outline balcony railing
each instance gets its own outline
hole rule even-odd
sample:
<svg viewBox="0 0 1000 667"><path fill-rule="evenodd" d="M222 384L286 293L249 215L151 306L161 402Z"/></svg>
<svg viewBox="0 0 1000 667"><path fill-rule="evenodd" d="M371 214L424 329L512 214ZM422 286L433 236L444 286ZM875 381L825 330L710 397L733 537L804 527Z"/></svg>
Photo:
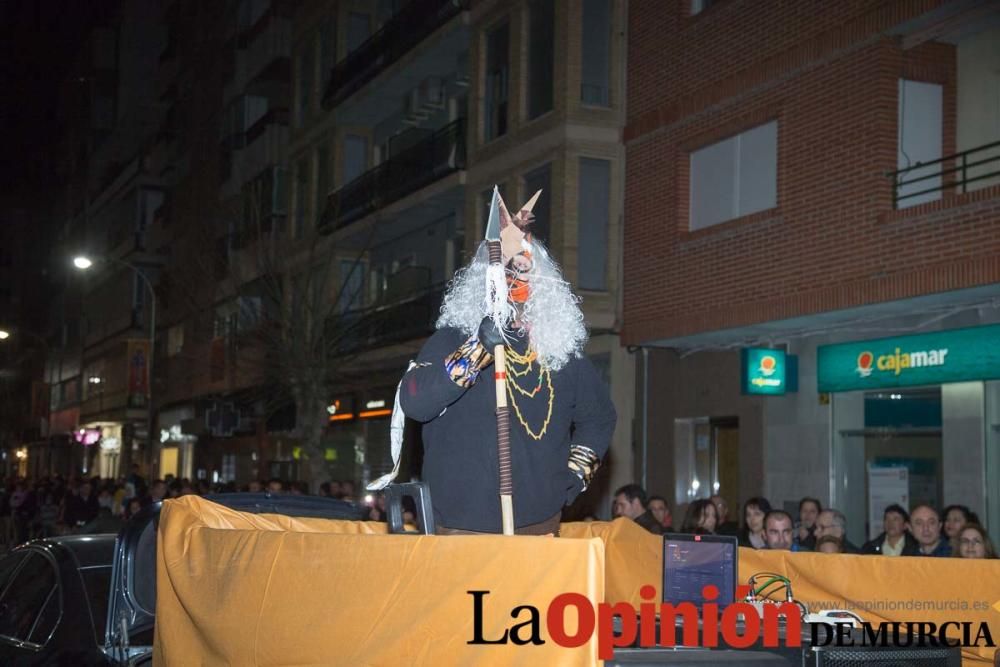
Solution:
<svg viewBox="0 0 1000 667"><path fill-rule="evenodd" d="M321 226L322 233L329 233L350 223L454 172L465 168L466 153L465 136L466 126L465 119L460 119L439 130L426 139L382 163L329 195Z"/></svg>
<svg viewBox="0 0 1000 667"><path fill-rule="evenodd" d="M469 0L411 0L379 30L332 68L329 83L323 95L323 106L328 109L335 107L418 44L435 30L469 7Z"/></svg>
<svg viewBox="0 0 1000 667"><path fill-rule="evenodd" d="M244 49L253 43L261 34L265 32L275 19L290 19L295 9L294 3L289 0L273 0L267 10L251 25L240 30L237 37L238 48Z"/></svg>
<svg viewBox="0 0 1000 667"><path fill-rule="evenodd" d="M434 324L438 316L444 291L444 285L435 285L424 291L391 304L350 311L334 316L329 324L329 340L333 341L338 354L345 355L392 344L400 343L430 335L434 329Z"/></svg>
<svg viewBox="0 0 1000 667"><path fill-rule="evenodd" d="M280 125L287 126L289 122L289 113L287 108L272 108L245 131L245 144L247 147L263 134L270 125Z"/></svg>
<svg viewBox="0 0 1000 667"><path fill-rule="evenodd" d="M970 190L969 184L1000 176L1000 140L935 160L917 164L888 174L893 181L893 208L897 209L918 203L909 200L931 194L954 189L962 194Z"/></svg>

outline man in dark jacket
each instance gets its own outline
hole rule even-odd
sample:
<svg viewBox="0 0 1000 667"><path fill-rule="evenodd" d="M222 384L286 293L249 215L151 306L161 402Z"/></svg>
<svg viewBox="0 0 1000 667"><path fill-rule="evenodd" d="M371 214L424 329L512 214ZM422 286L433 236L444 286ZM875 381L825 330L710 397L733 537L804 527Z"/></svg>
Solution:
<svg viewBox="0 0 1000 667"><path fill-rule="evenodd" d="M919 546L918 555L937 557L948 557L952 555L952 549L950 543L942 534L942 523L940 515L936 509L926 504L921 504L911 509L910 520L911 531Z"/></svg>
<svg viewBox="0 0 1000 667"><path fill-rule="evenodd" d="M501 217L502 265L491 265L485 241L469 265L457 273L445 296L436 330L400 383L400 405L406 416L422 423L424 448L423 478L430 486L438 532L501 532L501 506L498 489L497 387L505 388L509 410L509 434L512 468L514 529L519 534L558 534L561 510L587 488L609 446L617 417L606 385L583 352L587 337L577 300L542 245L526 230L534 197L512 218L495 190L492 218ZM493 365L493 353L499 344L505 348L505 373L484 372ZM504 317L491 312L488 306L506 278L507 292L501 300Z"/></svg>
<svg viewBox="0 0 1000 667"><path fill-rule="evenodd" d="M909 531L909 525L910 517L907 511L898 504L891 504L884 511L884 532L874 539L862 545L861 554L877 554L891 556L908 556L919 555L919 544Z"/></svg>
<svg viewBox="0 0 1000 667"><path fill-rule="evenodd" d="M639 485L632 483L621 487L615 491L613 506L613 516L618 517L625 517L634 520L638 525L655 534L662 534L666 531L662 525L647 508L647 499L645 490Z"/></svg>

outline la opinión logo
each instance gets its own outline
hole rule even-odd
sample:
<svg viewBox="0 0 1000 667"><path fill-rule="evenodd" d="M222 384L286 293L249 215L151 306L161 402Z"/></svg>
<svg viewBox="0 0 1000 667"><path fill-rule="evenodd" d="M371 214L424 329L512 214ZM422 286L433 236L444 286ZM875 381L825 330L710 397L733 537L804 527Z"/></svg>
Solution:
<svg viewBox="0 0 1000 667"><path fill-rule="evenodd" d="M549 638L560 647L575 648L588 644L596 631L599 660L613 659L615 648L638 646L642 648L675 646L675 629L680 621L681 646L713 648L721 646L737 649L748 648L760 642L767 648L802 646L802 611L797 603L765 603L762 613L752 603L739 601L726 605L720 616L717 587L708 585L701 589L705 603L698 606L691 602L655 604L656 591L652 585L640 587L641 602L638 610L628 602L593 604L584 594L562 593L553 598L546 609L544 622ZM943 646L956 647L995 646L987 624L966 622L883 622L876 625L864 622L860 638L851 632L851 623L811 623L811 646ZM542 617L540 610L532 605L518 605L508 612L514 622L497 637L485 637L484 630L485 607L490 590L469 590L473 605L473 636L468 645L541 645L546 643L541 635ZM567 611L572 609L576 618L572 634L568 629ZM737 598L743 600L750 592L749 586L738 586ZM948 636L949 628L962 634L961 640ZM661 631L657 637L657 614ZM616 629L615 618L619 619L621 627ZM702 623L699 634L699 608Z"/></svg>

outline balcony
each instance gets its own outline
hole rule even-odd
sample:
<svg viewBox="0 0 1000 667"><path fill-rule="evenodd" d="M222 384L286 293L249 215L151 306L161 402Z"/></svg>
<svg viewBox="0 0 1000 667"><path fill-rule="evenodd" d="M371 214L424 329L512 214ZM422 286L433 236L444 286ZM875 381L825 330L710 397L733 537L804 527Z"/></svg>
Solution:
<svg viewBox="0 0 1000 667"><path fill-rule="evenodd" d="M277 24L285 24L284 29L290 28L290 21L295 9L295 3L288 0L273 0L268 8L253 21L252 25L248 25L240 31L237 37L239 48L244 49L256 42Z"/></svg>
<svg viewBox="0 0 1000 667"><path fill-rule="evenodd" d="M291 81L290 55L291 51L291 19L283 15L270 12L253 28L240 36L241 51L237 54L237 82L243 86L265 82L277 82L287 84Z"/></svg>
<svg viewBox="0 0 1000 667"><path fill-rule="evenodd" d="M245 130L225 137L220 144L221 158L220 162L222 183L220 191L224 197L236 196L243 184L270 165L283 163L287 158L287 150L289 135L289 111L284 108L273 108L268 111Z"/></svg>
<svg viewBox="0 0 1000 667"><path fill-rule="evenodd" d="M1000 140L925 163L918 163L910 167L888 174L893 181L893 209L901 209L926 201L939 199L942 194L962 194L1000 182Z"/></svg>
<svg viewBox="0 0 1000 667"><path fill-rule="evenodd" d="M435 285L426 290L390 304L350 311L333 317L328 326L329 338L339 355L348 355L371 349L404 342L430 335L434 330L434 324L438 316L444 291L444 285Z"/></svg>
<svg viewBox="0 0 1000 667"><path fill-rule="evenodd" d="M251 146L257 139L261 137L270 126L277 125L287 127L289 122L289 111L285 108L272 108L246 130L245 137L245 146Z"/></svg>
<svg viewBox="0 0 1000 667"><path fill-rule="evenodd" d="M411 0L379 30L332 68L329 83L323 95L323 108L330 109L338 105L413 48L437 29L468 8L470 0Z"/></svg>
<svg viewBox="0 0 1000 667"><path fill-rule="evenodd" d="M329 234L454 172L466 168L466 120L462 118L442 128L429 137L372 169L329 195L321 224L321 233Z"/></svg>

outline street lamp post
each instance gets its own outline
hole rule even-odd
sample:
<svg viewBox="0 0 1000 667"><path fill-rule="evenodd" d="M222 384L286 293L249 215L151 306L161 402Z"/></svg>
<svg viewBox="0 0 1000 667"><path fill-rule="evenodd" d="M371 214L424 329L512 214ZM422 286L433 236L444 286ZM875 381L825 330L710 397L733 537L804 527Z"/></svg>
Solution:
<svg viewBox="0 0 1000 667"><path fill-rule="evenodd" d="M153 362L155 355L156 312L156 296L154 288L146 273L138 266L127 261L112 256L108 256L103 259L132 270L144 283L150 294L150 316L149 353L146 361L148 378L147 433L147 444L146 461L147 465L151 465L151 458L154 441L153 425L154 421L153 404L154 393L153 370ZM75 268L82 270L86 270L93 266L93 261L85 256L76 256L73 261ZM124 442L125 438L122 438L123 455L121 462L123 467L131 464L131 443ZM126 476L131 472L126 469L122 472ZM128 450L128 458L123 454ZM151 475L151 470L146 472Z"/></svg>

